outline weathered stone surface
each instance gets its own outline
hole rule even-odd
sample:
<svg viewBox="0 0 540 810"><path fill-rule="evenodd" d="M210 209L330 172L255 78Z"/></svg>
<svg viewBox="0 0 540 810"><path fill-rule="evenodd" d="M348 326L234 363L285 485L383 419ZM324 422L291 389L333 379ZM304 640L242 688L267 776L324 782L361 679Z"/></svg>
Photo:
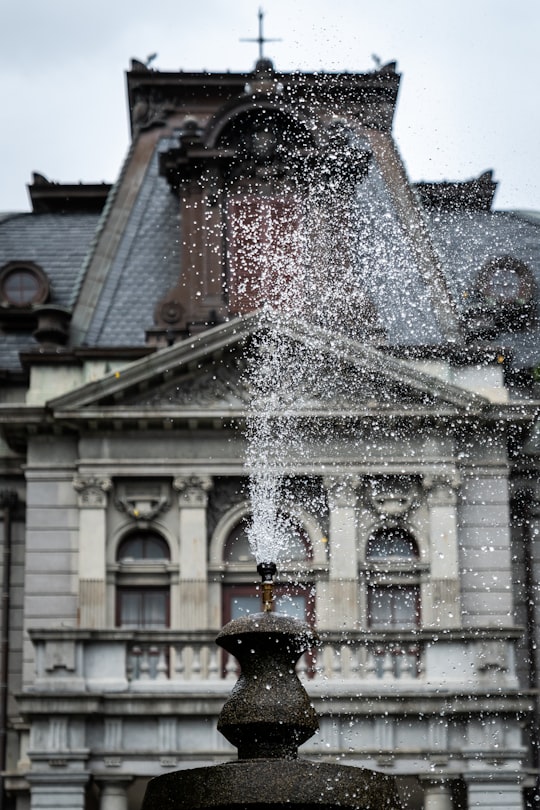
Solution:
<svg viewBox="0 0 540 810"><path fill-rule="evenodd" d="M224 627L216 642L239 660L242 668L242 673L229 699L223 707L218 723L218 730L238 748L240 759L287 757L296 758L298 746L311 737L318 729L318 719L307 694L295 673L295 665L301 654L317 643L318 636L309 625L284 615L269 612L253 614L234 620Z"/></svg>
<svg viewBox="0 0 540 810"><path fill-rule="evenodd" d="M158 777L149 782L141 810L194 810L258 808L308 810L312 808L350 810L400 810L401 805L396 794L392 777L368 770L328 763L299 760L250 760L203 768L179 771Z"/></svg>
<svg viewBox="0 0 540 810"><path fill-rule="evenodd" d="M318 728L318 719L305 690L293 670L300 655L318 643L318 635L309 625L287 616L270 612L249 615L232 621L224 627L216 642L239 660L242 666L242 673L220 715L218 728L239 750L239 761L222 765L178 771L150 780L141 810L193 810L267 808L282 810L320 808L326 810L400 810L393 778L366 769L345 767L338 764L297 759L297 746L312 736Z"/></svg>

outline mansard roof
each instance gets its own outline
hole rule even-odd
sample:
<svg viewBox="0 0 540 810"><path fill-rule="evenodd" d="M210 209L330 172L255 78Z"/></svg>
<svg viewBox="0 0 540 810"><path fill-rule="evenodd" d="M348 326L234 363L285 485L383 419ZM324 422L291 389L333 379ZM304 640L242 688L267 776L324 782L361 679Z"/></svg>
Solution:
<svg viewBox="0 0 540 810"><path fill-rule="evenodd" d="M179 202L160 172L160 158L178 147L184 125L194 110L210 136L211 130L258 96L244 92L247 83L262 79L255 74L159 73L136 63L128 76L130 105L136 136L100 220L98 214L76 209L96 194L103 201L105 186L82 188L35 182L36 194L42 189L47 207L56 206L63 189L75 195L71 211L9 215L0 220L0 266L17 259L36 262L50 278L50 303L72 312L69 347L108 351L147 346L147 334L155 325L155 307L174 286L185 284L190 269L182 265ZM466 321L478 274L486 263L504 256L514 258L529 268L536 296L529 307L525 328L505 324L493 335L481 340L490 346L504 345L517 367L538 366L538 292L540 288L540 221L533 214L491 211L487 202L495 187L490 173L464 183L417 184L416 190L409 183L387 126L371 124L361 130L372 156L369 170L359 186L356 209L365 234L358 244L357 261L360 287L373 307L388 347L463 345L467 337L460 327ZM359 91L358 101L367 116L370 105L393 112L399 85L399 75L391 66L369 74L272 74L272 82L285 83L291 96L305 92L337 94L340 86L348 99ZM0 369L20 369L19 352L40 348L28 330L3 335L0 344ZM431 202L426 209L419 203L418 193Z"/></svg>
<svg viewBox="0 0 540 810"><path fill-rule="evenodd" d="M70 310L74 303L77 291L77 284L85 257L95 235L100 213L93 211L75 211L67 213L50 212L44 213L18 213L4 216L0 220L0 269L10 263L31 263L40 267L50 283L48 303ZM12 370L20 369L19 353L39 347L29 328L0 334L0 368Z"/></svg>

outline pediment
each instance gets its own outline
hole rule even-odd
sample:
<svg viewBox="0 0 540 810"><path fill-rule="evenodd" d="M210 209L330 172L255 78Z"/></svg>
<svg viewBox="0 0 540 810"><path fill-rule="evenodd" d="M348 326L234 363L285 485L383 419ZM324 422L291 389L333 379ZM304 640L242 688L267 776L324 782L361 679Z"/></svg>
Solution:
<svg viewBox="0 0 540 810"><path fill-rule="evenodd" d="M71 392L49 403L57 416L93 413L98 419L114 412L115 418L162 413L191 416L245 416L253 396L247 372L247 356L253 351L254 337L265 327L261 317L255 314L237 319L132 363L123 370ZM462 412L479 413L489 406L489 400L415 369L410 363L344 337L333 336L330 341L324 331L305 323L288 322L279 333L300 360L291 377L290 401L284 408L299 415L341 417L370 414L437 415Z"/></svg>

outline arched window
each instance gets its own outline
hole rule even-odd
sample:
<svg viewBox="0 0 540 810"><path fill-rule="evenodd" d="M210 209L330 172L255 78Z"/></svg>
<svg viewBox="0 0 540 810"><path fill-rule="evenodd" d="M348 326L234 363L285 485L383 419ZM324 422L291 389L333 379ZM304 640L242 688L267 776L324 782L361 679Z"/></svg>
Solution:
<svg viewBox="0 0 540 810"><path fill-rule="evenodd" d="M227 565L227 580L223 590L223 622L261 610L261 595L259 587L255 583L258 578L255 558L248 539L248 521L244 520L231 529L223 546L223 560ZM276 611L282 612L304 621L314 622L314 590L313 585L295 577L295 582L284 580L276 582L274 590ZM286 535L283 539L286 543L286 566L307 563L312 559L312 547L307 533L301 525L288 515L284 515L281 524ZM249 585L245 580L245 572L248 566L251 572Z"/></svg>
<svg viewBox="0 0 540 810"><path fill-rule="evenodd" d="M119 565L116 595L116 625L123 628L140 629L163 629L170 625L170 595L169 578L166 565L170 560L170 551L167 542L158 533L150 531L139 531L129 535L120 542L116 555L116 560Z"/></svg>
<svg viewBox="0 0 540 810"><path fill-rule="evenodd" d="M400 528L389 528L387 529L378 529L369 539L366 548L366 560L371 561L382 560L413 560L418 558L418 548L416 542L409 532Z"/></svg>
<svg viewBox="0 0 540 810"><path fill-rule="evenodd" d="M156 533L148 532L139 532L139 533L131 535L124 539L120 544L117 551L117 561L122 562L133 560L143 561L154 560L170 560L170 553L168 545L164 539Z"/></svg>
<svg viewBox="0 0 540 810"><path fill-rule="evenodd" d="M297 521L286 515L281 521L282 530L284 535L282 539L286 550L284 554L287 562L297 562L308 561L312 559L312 546L306 531ZM244 520L232 529L226 539L223 552L223 561L230 564L249 563L255 565L255 557L249 541L248 532L249 522Z"/></svg>
<svg viewBox="0 0 540 810"><path fill-rule="evenodd" d="M408 630L417 628L420 621L420 589L416 565L419 560L419 553L417 543L410 533L404 529L392 527L377 529L367 540L365 556L368 579L368 625L371 630Z"/></svg>
<svg viewBox="0 0 540 810"><path fill-rule="evenodd" d="M251 563L255 566L255 558L249 542L246 522L244 521L231 530L225 542L223 552L224 562L231 564Z"/></svg>

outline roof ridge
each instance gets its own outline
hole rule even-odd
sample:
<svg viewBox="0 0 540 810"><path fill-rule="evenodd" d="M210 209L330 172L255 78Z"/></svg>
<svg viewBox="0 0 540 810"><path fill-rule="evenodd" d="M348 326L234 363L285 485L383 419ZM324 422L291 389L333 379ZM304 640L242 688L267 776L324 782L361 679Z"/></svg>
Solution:
<svg viewBox="0 0 540 810"><path fill-rule="evenodd" d="M127 171L132 154L134 150L135 141L131 141L130 145L116 181L114 182L108 195L95 231L94 236L90 243L86 256L74 285L72 298L70 304L73 311L75 309L86 275L94 255L101 236L105 228L118 193L120 187Z"/></svg>

